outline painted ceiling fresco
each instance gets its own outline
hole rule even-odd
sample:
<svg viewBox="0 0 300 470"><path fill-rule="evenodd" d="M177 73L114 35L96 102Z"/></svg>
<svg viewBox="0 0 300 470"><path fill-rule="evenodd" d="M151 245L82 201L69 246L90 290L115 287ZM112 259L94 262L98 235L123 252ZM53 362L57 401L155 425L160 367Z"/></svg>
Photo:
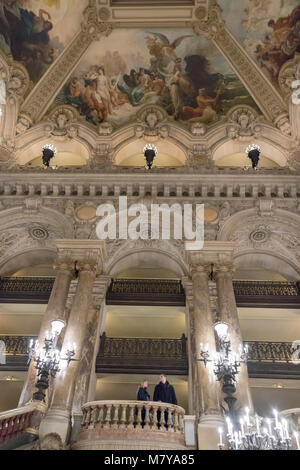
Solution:
<svg viewBox="0 0 300 470"><path fill-rule="evenodd" d="M74 106L86 121L96 125L100 122L109 122L115 127L123 125L134 119L138 110L146 104L156 104L162 106L170 116L177 120L188 122L196 121L209 124L221 119L233 106L241 104L250 105L257 109L254 102L227 62L210 41L195 36L190 29L138 30L121 30L113 31L110 36L92 44L72 76L58 95L54 105L68 104Z"/></svg>
<svg viewBox="0 0 300 470"><path fill-rule="evenodd" d="M0 48L5 54L13 56L14 60L21 62L28 70L31 79L35 84L63 50L64 48L77 32L80 26L81 16L82 11L88 5L88 0L0 0Z"/></svg>
<svg viewBox="0 0 300 470"><path fill-rule="evenodd" d="M218 0L223 11L222 15L226 22L228 28L260 66L269 79L277 86L279 71L286 61L293 58L296 52L300 53L300 4L299 0L240 0L236 1Z"/></svg>

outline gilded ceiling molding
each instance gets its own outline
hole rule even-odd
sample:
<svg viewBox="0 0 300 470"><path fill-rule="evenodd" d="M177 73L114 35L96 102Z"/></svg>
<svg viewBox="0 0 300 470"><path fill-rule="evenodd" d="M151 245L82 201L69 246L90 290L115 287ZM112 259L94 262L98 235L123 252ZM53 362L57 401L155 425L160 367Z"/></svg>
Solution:
<svg viewBox="0 0 300 470"><path fill-rule="evenodd" d="M108 36L112 31L113 27L112 23L101 21L97 13L96 1L91 1L90 6L86 8L83 15L84 19L81 26L81 30L74 38L33 89L25 101L21 109L19 120L27 123L28 128L41 119L59 91L74 70L80 59L93 41L98 40L103 36ZM19 128L19 134L25 130Z"/></svg>
<svg viewBox="0 0 300 470"><path fill-rule="evenodd" d="M237 75L258 105L267 119L272 122L285 134L289 135L291 132L291 127L289 121L288 108L284 100L259 68L244 50L238 42L227 29L224 21L221 16L221 8L214 1L209 8L208 19L192 23L194 31L197 35L204 35L213 42L228 61Z"/></svg>

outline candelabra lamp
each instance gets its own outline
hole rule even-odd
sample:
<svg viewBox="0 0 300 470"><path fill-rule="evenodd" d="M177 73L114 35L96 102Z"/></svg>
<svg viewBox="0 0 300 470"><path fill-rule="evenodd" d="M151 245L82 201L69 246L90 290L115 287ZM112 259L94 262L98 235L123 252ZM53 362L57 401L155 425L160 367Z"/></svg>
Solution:
<svg viewBox="0 0 300 470"><path fill-rule="evenodd" d="M52 158L56 155L57 150L56 149L53 145L49 144L48 144L44 146L42 150L42 159L44 166L48 168L50 166L50 162Z"/></svg>
<svg viewBox="0 0 300 470"><path fill-rule="evenodd" d="M245 408L245 416L240 419L240 425L238 430L228 416L226 419L227 431L225 440L223 440L223 429L219 427L219 449L223 451L226 447L229 450L291 450L292 448L300 450L299 441L299 434L295 431L293 436L290 434L288 422L284 419L279 423L277 410L273 410L275 419L266 418L262 418L257 415L253 416L249 416L249 409Z"/></svg>
<svg viewBox="0 0 300 470"><path fill-rule="evenodd" d="M252 168L256 170L259 162L259 157L261 153L261 150L259 146L255 144L252 144L248 146L246 150L246 154L251 161L252 163Z"/></svg>
<svg viewBox="0 0 300 470"><path fill-rule="evenodd" d="M235 409L236 398L232 395L236 392L236 377L238 374L242 362L247 363L247 347L240 346L239 354L233 354L231 350L231 343L228 331L228 325L224 322L217 322L214 326L217 336L217 344L219 350L213 360L209 359L210 356L207 348L201 350L200 354L201 358L200 361L203 361L206 367L207 362L213 361L214 365L214 372L218 380L222 385L222 391L225 395L224 401L227 404L228 410L224 410L226 414L228 414L235 423L238 419L237 411Z"/></svg>
<svg viewBox="0 0 300 470"><path fill-rule="evenodd" d="M60 352L57 348L57 342L60 334L65 325L65 322L61 320L53 320L51 323L51 333L47 332L44 340L44 344L41 350L40 349L37 340L35 343L32 339L29 345L29 363L32 359L35 363L35 367L37 371L37 377L36 388L39 390L33 394L33 400L45 401L45 392L49 387L49 382L50 378L55 378L56 374L60 371L60 367L61 361L66 361L68 367L70 362L74 360L75 350L67 350L65 358L62 358Z"/></svg>
<svg viewBox="0 0 300 470"><path fill-rule="evenodd" d="M150 170L152 168L154 159L157 154L157 149L154 145L150 144L148 144L144 147L143 151L146 162L146 168Z"/></svg>

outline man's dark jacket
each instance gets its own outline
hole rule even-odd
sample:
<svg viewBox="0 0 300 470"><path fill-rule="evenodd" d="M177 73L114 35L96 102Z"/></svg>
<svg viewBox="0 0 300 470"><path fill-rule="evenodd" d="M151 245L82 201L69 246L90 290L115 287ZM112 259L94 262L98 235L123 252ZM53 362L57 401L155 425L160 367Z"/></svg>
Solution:
<svg viewBox="0 0 300 470"><path fill-rule="evenodd" d="M155 388L153 397L153 401L160 401L166 403L170 403L176 405L177 405L177 401L174 389L172 385L170 385L168 381L164 384L161 381Z"/></svg>

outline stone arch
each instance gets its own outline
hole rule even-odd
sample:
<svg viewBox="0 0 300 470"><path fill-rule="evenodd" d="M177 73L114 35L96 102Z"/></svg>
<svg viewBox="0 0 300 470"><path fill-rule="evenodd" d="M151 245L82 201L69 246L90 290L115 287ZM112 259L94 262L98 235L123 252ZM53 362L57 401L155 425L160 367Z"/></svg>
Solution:
<svg viewBox="0 0 300 470"><path fill-rule="evenodd" d="M25 250L22 252L12 256L8 259L3 262L0 262L0 276L9 276L23 269L45 263L50 265L54 263L57 253L56 248L50 248L44 247L46 248L37 249L37 248Z"/></svg>
<svg viewBox="0 0 300 470"><path fill-rule="evenodd" d="M282 167L286 166L288 161L288 156L286 151L277 144L277 139L273 141L270 139L264 139L263 137L259 137L251 136L246 140L229 138L216 142L212 152L212 158L216 164L222 159L231 155L236 155L240 154L244 155L246 149L249 144L253 141L261 147L262 152L262 156L278 165L278 166ZM273 129L272 132L276 132Z"/></svg>
<svg viewBox="0 0 300 470"><path fill-rule="evenodd" d="M105 268L106 274L111 276L115 276L126 269L133 267L144 266L152 264L159 268L168 270L174 272L179 279L188 274L188 268L182 255L178 248L174 246L171 242L150 240L146 241L141 240L135 241L130 240L121 243L119 248L116 251L113 246L109 247L109 251L115 254L109 260ZM111 245L116 247L116 243Z"/></svg>
<svg viewBox="0 0 300 470"><path fill-rule="evenodd" d="M56 137L45 131L42 125L35 126L37 127L32 128L24 135L17 138L17 149L15 153L15 161L20 165L25 165L39 157L42 157L42 147L46 144L52 144L57 150L58 154L64 153L78 157L82 160L82 164L86 164L91 158L92 151L89 143L75 135L71 138L65 137L60 140Z"/></svg>
<svg viewBox="0 0 300 470"><path fill-rule="evenodd" d="M135 136L128 139L122 141L115 147L114 158L114 163L117 165L121 165L123 161L127 159L132 156L140 154L142 155L143 147L151 140L138 138ZM188 157L187 154L187 150L184 145L178 141L170 138L160 140L158 136L156 139L153 139L153 144L157 146L159 153L165 156L173 157L173 159L178 161L177 165L185 165ZM165 166L173 166L171 164Z"/></svg>
<svg viewBox="0 0 300 470"><path fill-rule="evenodd" d="M238 212L222 221L220 230L218 236L218 240L235 241L235 252L234 256L237 267L245 266L261 268L274 271L279 273L287 279L295 280L299 279L300 269L300 252L299 248L300 242L299 232L300 222L300 218L298 214L279 209L272 210L270 207L269 212L260 211L260 209L249 209Z"/></svg>
<svg viewBox="0 0 300 470"><path fill-rule="evenodd" d="M56 255L56 247L55 240L58 238L73 238L73 226L70 220L62 214L54 209L42 207L35 210L29 210L22 207L14 207L0 212L0 275L11 274L29 266L34 265L48 263L51 265Z"/></svg>
<svg viewBox="0 0 300 470"><path fill-rule="evenodd" d="M259 269L276 272L288 280L295 281L299 281L300 271L300 267L289 259L283 256L273 252L260 252L248 251L234 257L235 267L237 271L246 266L251 269L252 268Z"/></svg>

